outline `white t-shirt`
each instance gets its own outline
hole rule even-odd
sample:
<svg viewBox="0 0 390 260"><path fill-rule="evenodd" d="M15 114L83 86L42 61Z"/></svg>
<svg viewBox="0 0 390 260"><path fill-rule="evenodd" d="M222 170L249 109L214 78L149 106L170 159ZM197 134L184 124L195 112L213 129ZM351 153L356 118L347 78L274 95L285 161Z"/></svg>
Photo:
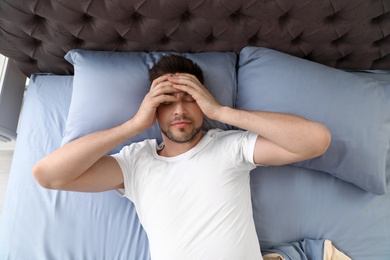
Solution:
<svg viewBox="0 0 390 260"><path fill-rule="evenodd" d="M237 131L222 131L217 129L208 131L196 146L190 150L176 157L160 157L156 151L162 148L153 140L146 140L123 148L120 153L112 156L118 161L124 175L124 195L134 203L140 220L149 238L151 256L152 260L181 260L185 259L198 260L221 260L225 259L238 260L262 259L258 240L253 219L249 179L249 171L256 167L253 161L254 147L257 135L249 132Z"/></svg>

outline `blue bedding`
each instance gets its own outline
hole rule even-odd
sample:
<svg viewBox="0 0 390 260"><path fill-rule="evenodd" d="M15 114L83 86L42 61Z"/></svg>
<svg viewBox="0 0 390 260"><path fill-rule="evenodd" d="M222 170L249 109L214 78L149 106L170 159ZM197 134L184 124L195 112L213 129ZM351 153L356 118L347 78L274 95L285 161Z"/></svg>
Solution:
<svg viewBox="0 0 390 260"><path fill-rule="evenodd" d="M318 240L326 239L331 240L338 249L353 259L390 259L390 197L389 193L379 196L365 191L351 184L330 176L325 173L292 166L284 166L280 167L257 168L251 176L252 197L257 230L263 251L282 244L298 242L305 239Z"/></svg>
<svg viewBox="0 0 390 260"><path fill-rule="evenodd" d="M26 259L70 259L149 259L148 243L146 235L139 222L132 203L118 196L115 191L96 193L82 193L45 190L36 183L31 174L32 167L38 160L60 146L67 116L72 90L72 76L32 76L22 114L21 123L6 195L4 208L0 226L0 260L13 259L17 260Z"/></svg>
<svg viewBox="0 0 390 260"><path fill-rule="evenodd" d="M265 260L269 260L265 256L273 255L277 255L284 258L286 260L296 260L294 259L307 260L315 259L324 260L350 260L350 258L340 251L333 246L330 240L317 240L306 239L297 242L289 243L284 243L280 244L273 248L267 250L263 250Z"/></svg>
<svg viewBox="0 0 390 260"><path fill-rule="evenodd" d="M135 212L133 204L126 199L120 197L113 191L98 193L82 193L46 190L37 184L31 174L32 167L41 158L60 146L64 130L72 92L72 76L32 75L23 110L3 211L0 222L0 259L62 259L131 259L138 260L149 259L148 240ZM314 245L328 238L338 249L353 259L367 259L386 260L390 259L390 192L380 196L373 194L323 172L292 166L281 167L258 167L251 174L252 199L256 228L261 246L265 253L287 244L292 245L309 239ZM317 255L321 247L313 247Z"/></svg>

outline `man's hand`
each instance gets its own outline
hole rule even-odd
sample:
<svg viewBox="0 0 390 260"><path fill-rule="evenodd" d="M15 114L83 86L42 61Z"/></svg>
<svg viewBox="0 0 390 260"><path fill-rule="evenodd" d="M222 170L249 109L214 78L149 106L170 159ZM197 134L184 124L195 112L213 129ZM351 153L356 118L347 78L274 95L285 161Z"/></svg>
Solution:
<svg viewBox="0 0 390 260"><path fill-rule="evenodd" d="M145 97L138 111L134 117L126 122L116 127L86 135L67 144L40 160L35 166L33 170L33 175L41 185L47 188L54 189L78 191L103 191L123 187L123 174L116 160L106 154L115 147L138 134L153 125L156 119L156 111L158 106L162 103L175 101L175 97L171 93L178 92L167 79L170 75L166 75L156 79L152 84L149 92Z"/></svg>
<svg viewBox="0 0 390 260"><path fill-rule="evenodd" d="M186 92L195 100L202 111L207 117L214 120L218 120L219 111L223 106L215 100L215 99L210 93L199 81L194 75L183 73L175 73L177 74L167 77L168 81L173 84L173 88L181 91Z"/></svg>
<svg viewBox="0 0 390 260"><path fill-rule="evenodd" d="M133 118L142 129L145 130L150 127L155 123L156 119L156 112L159 105L166 102L171 102L175 101L175 97L168 94L178 92L178 90L174 88L172 83L167 78L173 75L163 75L153 81L149 92L145 96L143 101L140 106L139 110Z"/></svg>
<svg viewBox="0 0 390 260"><path fill-rule="evenodd" d="M198 80L194 75L178 73L167 79L172 83L174 88L186 92L192 96L196 101L203 113L211 119L259 134L255 147L254 156L254 162L258 164L269 165L280 165L308 159L318 156L324 153L328 147L331 139L329 131L324 125L311 121L295 115L269 112L259 111L245 111L220 105Z"/></svg>

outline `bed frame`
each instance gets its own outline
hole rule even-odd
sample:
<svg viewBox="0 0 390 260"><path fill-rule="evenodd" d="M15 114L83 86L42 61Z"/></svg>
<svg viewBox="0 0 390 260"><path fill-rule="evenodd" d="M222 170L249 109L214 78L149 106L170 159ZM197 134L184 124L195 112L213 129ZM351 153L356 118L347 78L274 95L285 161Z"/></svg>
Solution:
<svg viewBox="0 0 390 260"><path fill-rule="evenodd" d="M362 0L353 1L345 0L332 1L314 0L295 1L287 0L248 0L234 1L222 0L200 1L178 0L152 1L136 0L84 0L80 1L36 0L27 1L15 0L0 0L0 53L14 60L25 75L29 76L35 72L47 72L59 74L73 74L73 68L63 57L67 51L76 48L98 50L131 51L175 51L179 52L238 51L248 45L267 47L342 69L390 69L390 1Z"/></svg>

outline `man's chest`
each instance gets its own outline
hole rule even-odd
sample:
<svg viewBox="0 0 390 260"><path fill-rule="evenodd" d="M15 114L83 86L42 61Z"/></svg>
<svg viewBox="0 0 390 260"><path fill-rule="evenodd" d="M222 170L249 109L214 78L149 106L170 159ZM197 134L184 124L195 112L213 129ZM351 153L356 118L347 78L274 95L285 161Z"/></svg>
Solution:
<svg viewBox="0 0 390 260"><path fill-rule="evenodd" d="M191 160L178 162L160 162L152 161L142 172L142 174L137 174L134 185L134 202L141 217L154 216L168 217L174 212L201 212L213 208L222 207L226 204L230 203L240 194L249 188L249 174L238 169L230 159L220 155L218 160L211 158L201 158L193 157Z"/></svg>

